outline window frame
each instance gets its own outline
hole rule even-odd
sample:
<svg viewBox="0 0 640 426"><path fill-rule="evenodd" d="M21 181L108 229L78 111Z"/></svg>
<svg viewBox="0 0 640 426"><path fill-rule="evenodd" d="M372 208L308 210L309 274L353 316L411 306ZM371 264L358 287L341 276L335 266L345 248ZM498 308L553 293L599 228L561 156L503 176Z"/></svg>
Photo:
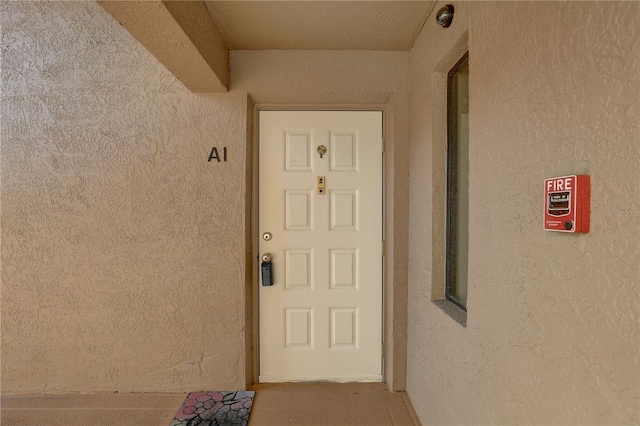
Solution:
<svg viewBox="0 0 640 426"><path fill-rule="evenodd" d="M453 126L458 123L452 119L451 109L452 101L452 80L458 71L469 64L469 51L467 50L447 73L446 121L447 135L446 141L447 145L446 159L447 163L446 168L445 206L446 228L445 233L446 237L445 246L445 299L467 313L467 306L454 297L451 293L457 283L452 282L451 269L456 268L457 263L452 261L450 254L452 246L452 233L457 230L452 229L451 218L451 204L452 176L456 174L456 184L458 184L458 166L454 171L452 157L457 154L458 144L458 135ZM468 290L468 278L466 284ZM469 231L467 226L466 233Z"/></svg>

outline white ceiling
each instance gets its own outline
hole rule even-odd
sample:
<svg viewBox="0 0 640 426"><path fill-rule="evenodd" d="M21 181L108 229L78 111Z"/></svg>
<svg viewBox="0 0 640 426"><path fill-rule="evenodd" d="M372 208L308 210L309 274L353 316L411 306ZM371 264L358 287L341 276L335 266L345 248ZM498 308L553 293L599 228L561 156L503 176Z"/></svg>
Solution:
<svg viewBox="0 0 640 426"><path fill-rule="evenodd" d="M232 1L204 0L212 17L229 48L235 50L295 49L310 50L408 50L435 5L434 1L300 1L282 1L264 0L256 1L236 0Z"/></svg>

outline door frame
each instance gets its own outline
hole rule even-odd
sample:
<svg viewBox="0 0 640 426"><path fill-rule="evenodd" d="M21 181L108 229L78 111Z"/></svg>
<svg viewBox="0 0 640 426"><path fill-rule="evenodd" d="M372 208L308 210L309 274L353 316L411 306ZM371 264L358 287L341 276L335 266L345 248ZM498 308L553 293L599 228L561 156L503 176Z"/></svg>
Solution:
<svg viewBox="0 0 640 426"><path fill-rule="evenodd" d="M387 193L389 181L393 182L394 166L387 153L393 140L389 127L393 119L392 110L387 104L351 104L337 105L315 104L291 104L249 103L247 110L251 117L248 117L249 133L248 141L252 146L247 148L247 153L251 158L246 161L251 175L250 181L251 201L251 230L249 240L251 246L250 257L247 261L247 266L252 272L247 271L247 276L250 280L250 290L247 295L251 297L251 306L247 308L251 328L250 349L250 359L247 359L247 386L259 383L260 354L259 291L259 210L259 111L382 111L383 147L383 156L382 173L383 177L382 210L383 227L382 294L382 319L383 323L381 340L382 350L382 370L383 382L387 383L391 390L404 390L404 378L398 381L403 384L397 387L387 381L393 377L394 362L389 362L389 357L393 357L397 345L406 353L406 325L398 327L396 320L406 321L406 301L404 301L402 312L392 308L396 303L389 300L389 294L393 295L393 257L389 245L393 238L392 232L393 228L393 209L389 209ZM399 327L400 334L396 331L395 341L391 337L393 328ZM399 369L401 374L405 374L406 362ZM387 343L391 341L394 346L390 348Z"/></svg>

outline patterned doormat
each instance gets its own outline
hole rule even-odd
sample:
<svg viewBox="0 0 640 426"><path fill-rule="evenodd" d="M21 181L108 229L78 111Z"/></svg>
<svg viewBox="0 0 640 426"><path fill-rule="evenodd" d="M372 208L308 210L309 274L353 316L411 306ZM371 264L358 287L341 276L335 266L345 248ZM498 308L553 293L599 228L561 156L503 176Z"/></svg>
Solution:
<svg viewBox="0 0 640 426"><path fill-rule="evenodd" d="M255 394L255 391L236 391L232 392L195 392L188 395L169 426L247 426L252 405Z"/></svg>

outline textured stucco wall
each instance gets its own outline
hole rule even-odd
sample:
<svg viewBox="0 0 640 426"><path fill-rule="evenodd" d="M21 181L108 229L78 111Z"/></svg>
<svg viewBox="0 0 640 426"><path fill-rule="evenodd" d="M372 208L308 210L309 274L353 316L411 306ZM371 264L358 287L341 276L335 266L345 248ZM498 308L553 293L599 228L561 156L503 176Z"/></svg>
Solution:
<svg viewBox="0 0 640 426"><path fill-rule="evenodd" d="M639 416L640 216L638 159L640 110L640 5L636 3L457 2L453 25L444 31L430 18L410 53L411 85L410 174L410 229L408 367L408 391L423 424L638 424ZM464 329L431 303L432 277L432 249L427 243L434 232L431 210L444 207L432 201L434 157L434 138L432 72L468 29L470 56L470 229L468 321ZM591 231L587 235L571 235L542 231L543 179L573 173L592 175Z"/></svg>
<svg viewBox="0 0 640 426"><path fill-rule="evenodd" d="M386 273L391 284L386 298L400 316L388 317L387 364L393 363L393 387L404 388L405 355L408 188L408 52L231 52L231 92L218 95L193 95L99 6L92 2L2 2L2 392L191 391L201 389L243 388L252 377L250 288L244 284L251 276L250 217L245 214L251 207L251 102L323 104L377 104L387 106L387 216L394 212ZM212 146L228 147L229 161L221 164L206 161Z"/></svg>
<svg viewBox="0 0 640 426"><path fill-rule="evenodd" d="M245 387L245 171L246 95L193 95L95 2L2 2L2 392L129 391L184 391ZM227 163L206 162L212 146L229 148Z"/></svg>

